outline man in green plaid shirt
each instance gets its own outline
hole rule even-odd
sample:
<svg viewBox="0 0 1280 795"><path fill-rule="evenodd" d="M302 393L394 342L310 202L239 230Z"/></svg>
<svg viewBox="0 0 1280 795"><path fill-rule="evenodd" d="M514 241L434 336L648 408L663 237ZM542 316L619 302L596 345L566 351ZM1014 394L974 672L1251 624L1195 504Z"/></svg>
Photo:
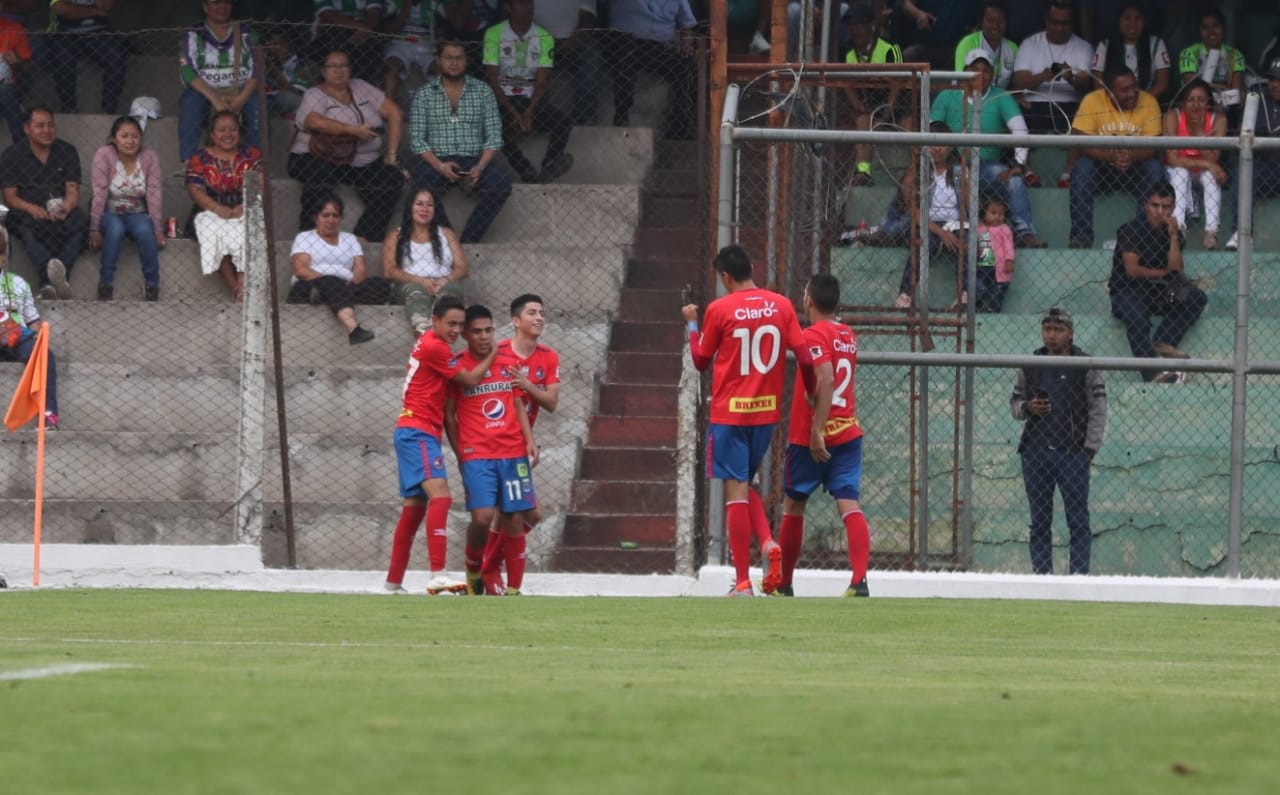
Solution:
<svg viewBox="0 0 1280 795"><path fill-rule="evenodd" d="M488 168L503 145L501 118L495 97L487 83L467 75L466 51L460 42L443 42L436 48L440 77L425 84L414 97L410 115L410 147L419 160L413 167L414 188L428 187L437 196L437 214L442 224L449 224L442 200L442 194L454 186L477 194L478 202L459 237L462 244L479 242L504 205L512 190L511 179L502 168Z"/></svg>

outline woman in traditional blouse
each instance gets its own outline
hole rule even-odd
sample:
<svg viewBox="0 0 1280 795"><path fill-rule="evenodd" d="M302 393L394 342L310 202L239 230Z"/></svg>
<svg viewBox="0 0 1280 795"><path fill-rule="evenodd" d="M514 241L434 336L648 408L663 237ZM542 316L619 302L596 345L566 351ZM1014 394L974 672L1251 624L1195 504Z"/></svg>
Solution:
<svg viewBox="0 0 1280 795"><path fill-rule="evenodd" d="M161 191L162 177L160 161L154 150L142 147L142 127L134 117L122 116L113 122L108 143L96 149L92 163L92 195L90 212L89 243L91 250L102 251L98 299L105 301L113 299L115 274L124 239L132 238L137 246L144 276L144 300L157 301L159 294L159 270L158 249L166 244L161 219Z"/></svg>
<svg viewBox="0 0 1280 795"><path fill-rule="evenodd" d="M461 283L468 273L468 263L458 239L452 229L440 225L436 212L435 199L431 190L421 187L414 194L405 208L402 226L385 237L382 252L382 268L387 279L396 284L394 295L405 307L406 317L418 336L430 327L434 303L443 295L452 295L462 300L463 292Z"/></svg>
<svg viewBox="0 0 1280 795"><path fill-rule="evenodd" d="M354 345L374 340L374 333L360 326L353 308L354 304L386 304L390 297L390 284L382 277L368 277L363 249L357 237L340 229L345 205L335 194L323 199L314 218L314 229L299 232L291 250L293 281L288 297L289 303L307 303L312 301L313 290L321 302L326 303L347 332L350 345Z"/></svg>
<svg viewBox="0 0 1280 795"><path fill-rule="evenodd" d="M204 274L219 273L232 292L235 302L243 300L245 250L245 233L243 217L243 190L245 173L260 168L261 153L255 148L240 142L240 120L235 112L223 110L215 114L210 128L208 144L191 157L187 167L186 182L188 193L194 203L192 220L188 223L199 242L201 265Z"/></svg>

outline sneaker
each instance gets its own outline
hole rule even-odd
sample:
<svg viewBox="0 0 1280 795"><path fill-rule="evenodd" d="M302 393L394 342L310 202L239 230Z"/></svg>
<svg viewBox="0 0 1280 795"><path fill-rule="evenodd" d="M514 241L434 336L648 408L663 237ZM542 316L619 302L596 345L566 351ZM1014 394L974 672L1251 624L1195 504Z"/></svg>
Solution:
<svg viewBox="0 0 1280 795"><path fill-rule="evenodd" d="M1071 249L1088 249L1092 248L1092 240L1081 238L1073 238L1069 241L1068 248Z"/></svg>
<svg viewBox="0 0 1280 795"><path fill-rule="evenodd" d="M1216 230L1206 230L1203 235L1202 241L1202 245L1205 250L1213 250L1217 248L1218 242L1218 236Z"/></svg>
<svg viewBox="0 0 1280 795"><path fill-rule="evenodd" d="M1155 376L1152 380L1152 383L1165 384L1178 384L1185 383L1186 377L1186 373L1181 371L1163 371Z"/></svg>
<svg viewBox="0 0 1280 795"><path fill-rule="evenodd" d="M771 597L794 597L793 586L787 585L781 585L768 595Z"/></svg>
<svg viewBox="0 0 1280 795"><path fill-rule="evenodd" d="M1071 176L1069 172L1062 172L1056 186L1061 189L1066 189L1070 187L1071 181Z"/></svg>
<svg viewBox="0 0 1280 795"><path fill-rule="evenodd" d="M751 598L755 596L753 586L749 580L745 580L740 582L728 592L727 596L731 598Z"/></svg>
<svg viewBox="0 0 1280 795"><path fill-rule="evenodd" d="M781 585L782 577L781 567L782 563L782 549L776 541L768 541L762 550L762 557L766 559L767 567L761 585L762 592L766 594L772 593Z"/></svg>
<svg viewBox="0 0 1280 795"><path fill-rule="evenodd" d="M67 270L65 264L58 258L49 259L47 269L50 282L55 294L56 298L65 300L72 298L72 290L67 278Z"/></svg>
<svg viewBox="0 0 1280 795"><path fill-rule="evenodd" d="M482 574L478 572L467 571L465 575L466 577L466 594L474 596L480 596L485 595L486 588Z"/></svg>
<svg viewBox="0 0 1280 795"><path fill-rule="evenodd" d="M1238 250L1239 238L1239 232L1233 232L1225 245L1225 249L1233 251Z"/></svg>
<svg viewBox="0 0 1280 795"><path fill-rule="evenodd" d="M520 590L515 588L506 588L503 595L508 596L520 596L522 595Z"/></svg>
<svg viewBox="0 0 1280 795"><path fill-rule="evenodd" d="M1028 249L1044 249L1048 247L1047 242L1041 239L1033 233L1025 233L1018 237L1017 244L1019 248Z"/></svg>
<svg viewBox="0 0 1280 795"><path fill-rule="evenodd" d="M159 297L159 289L158 285L146 285L143 290L143 295L144 301L151 302L157 302Z"/></svg>
<svg viewBox="0 0 1280 795"><path fill-rule="evenodd" d="M450 578L443 574L435 575L428 583L426 590L427 594L431 595L452 594L462 594L469 592L469 587L467 583L450 579Z"/></svg>
<svg viewBox="0 0 1280 795"><path fill-rule="evenodd" d="M47 300L51 300L56 299L56 292L52 285L46 284L39 288L37 295L40 299Z"/></svg>
<svg viewBox="0 0 1280 795"><path fill-rule="evenodd" d="M1028 169L1023 172L1023 181L1026 186L1030 188L1038 188L1042 186L1042 182L1038 176L1034 171Z"/></svg>
<svg viewBox="0 0 1280 795"><path fill-rule="evenodd" d="M541 183L549 183L565 175L571 168L574 162L573 154L568 153L562 153L549 163L544 163L541 170L537 175L537 181Z"/></svg>
<svg viewBox="0 0 1280 795"><path fill-rule="evenodd" d="M52 429L58 429L59 425L59 418L56 412L50 411L45 411L45 423L47 428Z"/></svg>
<svg viewBox="0 0 1280 795"><path fill-rule="evenodd" d="M771 44L760 31L756 31L753 36L749 45L750 52L757 54L764 54L770 52L771 48Z"/></svg>
<svg viewBox="0 0 1280 795"><path fill-rule="evenodd" d="M1153 344L1153 349L1159 356L1164 358L1185 359L1191 359L1190 355L1171 344L1163 342L1158 342Z"/></svg>
<svg viewBox="0 0 1280 795"><path fill-rule="evenodd" d="M895 308L906 309L911 308L912 302L911 296L907 293L900 293L895 300Z"/></svg>
<svg viewBox="0 0 1280 795"><path fill-rule="evenodd" d="M383 584L384 591L391 593L408 593L401 583L395 583L388 581Z"/></svg>
<svg viewBox="0 0 1280 795"><path fill-rule="evenodd" d="M376 337L373 332L363 328L362 326L357 325L349 334L349 344L354 345L361 344L372 340Z"/></svg>
<svg viewBox="0 0 1280 795"><path fill-rule="evenodd" d="M869 597L869 591L865 577L857 583L851 583L843 594L843 597L850 598Z"/></svg>

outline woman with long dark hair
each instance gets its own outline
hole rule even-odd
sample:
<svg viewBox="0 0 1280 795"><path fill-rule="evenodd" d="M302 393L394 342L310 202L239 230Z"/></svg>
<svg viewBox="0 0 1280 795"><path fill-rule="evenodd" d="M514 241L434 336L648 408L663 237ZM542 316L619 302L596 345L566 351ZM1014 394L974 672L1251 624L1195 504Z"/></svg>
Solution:
<svg viewBox="0 0 1280 795"><path fill-rule="evenodd" d="M1101 41L1096 47L1092 66L1092 70L1100 86L1103 74L1120 67L1128 67L1138 78L1138 88L1160 99L1167 93L1170 85L1172 68L1167 47L1164 41L1149 31L1142 6L1137 3L1125 3L1120 6L1116 17L1115 34L1109 39Z"/></svg>
<svg viewBox="0 0 1280 795"><path fill-rule="evenodd" d="M405 207L402 225L385 238L382 251L382 269L387 279L397 285L394 289L394 297L404 304L407 319L417 335L424 333L431 325L432 307L443 295L453 295L461 301L463 293L461 282L468 275L468 263L459 241L452 229L439 223L433 191L419 187Z"/></svg>

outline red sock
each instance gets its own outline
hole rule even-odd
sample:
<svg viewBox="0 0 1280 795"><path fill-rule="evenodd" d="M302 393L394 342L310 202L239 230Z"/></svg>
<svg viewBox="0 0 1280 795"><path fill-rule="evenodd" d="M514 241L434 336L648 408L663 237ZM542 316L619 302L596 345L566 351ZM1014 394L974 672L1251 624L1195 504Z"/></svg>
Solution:
<svg viewBox="0 0 1280 795"><path fill-rule="evenodd" d="M762 498L753 490L749 490L750 522L751 530L762 550L766 543L773 541L772 531L764 509Z"/></svg>
<svg viewBox="0 0 1280 795"><path fill-rule="evenodd" d="M411 548L418 529L426 514L426 506L418 505L405 505L395 528L389 568L386 582L401 584L410 558Z"/></svg>
<svg viewBox="0 0 1280 795"><path fill-rule="evenodd" d="M529 533L534 529L534 525L527 521L523 522L522 530L523 534L527 535Z"/></svg>
<svg viewBox="0 0 1280 795"><path fill-rule="evenodd" d="M736 576L735 584L749 580L751 528L750 509L749 504L744 501L726 502L726 525L732 562L735 568Z"/></svg>
<svg viewBox="0 0 1280 795"><path fill-rule="evenodd" d="M804 515L783 515L779 533L779 540L782 550L782 586L792 586L794 571L801 553L804 533Z"/></svg>
<svg viewBox="0 0 1280 795"><path fill-rule="evenodd" d="M507 587L519 590L522 585L526 562L526 539L523 533L506 537L503 547L507 571Z"/></svg>
<svg viewBox="0 0 1280 795"><path fill-rule="evenodd" d="M853 510L842 517L846 529L848 552L853 583L861 582L866 576L870 549L869 527L862 510Z"/></svg>
<svg viewBox="0 0 1280 795"><path fill-rule="evenodd" d="M475 547L467 545L464 547L465 567L468 574L476 574L480 573L483 559L484 549L481 547Z"/></svg>
<svg viewBox="0 0 1280 795"><path fill-rule="evenodd" d="M430 499L427 507L426 518L426 540L428 552L430 570L434 572L444 570L446 566L447 544L447 528L448 514L452 503L449 497Z"/></svg>
<svg viewBox="0 0 1280 795"><path fill-rule="evenodd" d="M491 574L500 572L504 559L503 549L505 533L497 529L491 528L488 533L482 559L481 572Z"/></svg>

